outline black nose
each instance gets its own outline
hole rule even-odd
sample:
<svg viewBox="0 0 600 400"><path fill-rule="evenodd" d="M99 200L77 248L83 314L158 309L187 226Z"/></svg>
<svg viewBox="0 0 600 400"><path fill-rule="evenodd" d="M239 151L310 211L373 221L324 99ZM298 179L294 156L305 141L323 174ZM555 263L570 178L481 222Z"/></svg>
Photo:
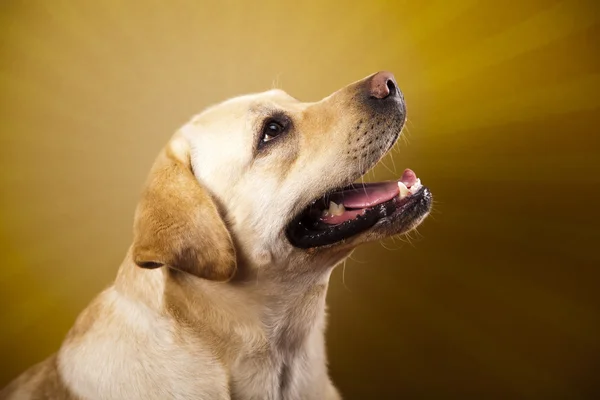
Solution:
<svg viewBox="0 0 600 400"><path fill-rule="evenodd" d="M367 83L367 88L371 97L378 99L385 99L389 97L400 97L401 94L399 90L393 74L390 72L385 71L381 71L372 76L370 80Z"/></svg>

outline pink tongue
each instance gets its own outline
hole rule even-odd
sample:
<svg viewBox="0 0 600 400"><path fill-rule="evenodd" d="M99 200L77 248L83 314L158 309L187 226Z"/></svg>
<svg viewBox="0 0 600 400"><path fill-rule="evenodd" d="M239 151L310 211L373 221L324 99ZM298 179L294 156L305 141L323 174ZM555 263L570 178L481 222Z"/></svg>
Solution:
<svg viewBox="0 0 600 400"><path fill-rule="evenodd" d="M399 195L399 190L397 181L386 181L388 182L369 183L361 185L357 184L354 189L344 191L333 194L330 199L338 204L342 203L347 208L367 208L385 202ZM411 169L406 169L399 181L403 182L408 189L418 181L416 175Z"/></svg>
<svg viewBox="0 0 600 400"><path fill-rule="evenodd" d="M340 215L326 215L321 217L321 221L330 224L339 224L348 220L353 219L364 212L364 209L387 201L399 195L399 189L397 181L390 181L388 182L370 183L362 185L355 185L356 189L347 190L335 193L330 196L330 200L338 204L342 204L347 208L352 208L356 210L348 210Z"/></svg>
<svg viewBox="0 0 600 400"><path fill-rule="evenodd" d="M356 210L347 210L341 215L326 215L321 217L321 221L330 224L339 224L348 220L353 219L364 212L364 209L390 200L399 195L398 181L388 181L384 182L361 184L357 184L354 189L347 190L335 193L330 196L330 200L338 204L342 204L347 208L351 208ZM406 169L399 181L403 182L405 186L409 188L417 182L416 174L411 169Z"/></svg>
<svg viewBox="0 0 600 400"><path fill-rule="evenodd" d="M358 185L353 189L335 193L330 196L330 200L338 204L342 203L347 208L365 208L373 206L392 199L400 194L397 181L387 181L389 182L370 183L362 185Z"/></svg>

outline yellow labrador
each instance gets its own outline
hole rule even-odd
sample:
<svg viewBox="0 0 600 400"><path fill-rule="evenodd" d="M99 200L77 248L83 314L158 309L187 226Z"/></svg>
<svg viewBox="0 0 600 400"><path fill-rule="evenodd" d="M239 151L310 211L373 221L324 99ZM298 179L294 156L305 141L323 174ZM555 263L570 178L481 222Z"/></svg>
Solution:
<svg viewBox="0 0 600 400"><path fill-rule="evenodd" d="M82 312L57 353L18 377L0 395L3 399L198 399L279 400L340 399L328 376L324 340L326 292L331 271L359 244L410 231L427 216L432 196L409 169L397 181L366 184L352 184L376 164L397 141L405 121L405 103L392 74L380 72L352 84L315 103L303 103L278 90L235 98L205 110L181 128L158 155L135 215L134 239L113 285L104 291Z"/></svg>

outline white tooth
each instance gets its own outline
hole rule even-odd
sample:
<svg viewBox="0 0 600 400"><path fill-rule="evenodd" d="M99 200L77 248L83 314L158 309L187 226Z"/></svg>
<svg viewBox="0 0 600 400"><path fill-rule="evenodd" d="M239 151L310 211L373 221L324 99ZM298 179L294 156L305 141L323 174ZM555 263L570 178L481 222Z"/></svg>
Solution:
<svg viewBox="0 0 600 400"><path fill-rule="evenodd" d="M337 210L337 204L331 201L330 202L329 209L327 210L328 214L333 215L334 215Z"/></svg>
<svg viewBox="0 0 600 400"><path fill-rule="evenodd" d="M399 196L400 200L401 199L411 194L410 190L406 187L404 183L400 181L398 181L398 186L400 191Z"/></svg>
<svg viewBox="0 0 600 400"><path fill-rule="evenodd" d="M415 193L422 187L421 182L419 178L418 178L415 183L415 184L412 185L410 189L410 192L414 194Z"/></svg>
<svg viewBox="0 0 600 400"><path fill-rule="evenodd" d="M332 201L330 201L329 204L329 208L327 211L328 214L331 215L337 215L337 204Z"/></svg>
<svg viewBox="0 0 600 400"><path fill-rule="evenodd" d="M339 205L332 201L330 201L330 205L328 211L327 209L327 213L331 215L336 216L342 215L345 211L343 204Z"/></svg>

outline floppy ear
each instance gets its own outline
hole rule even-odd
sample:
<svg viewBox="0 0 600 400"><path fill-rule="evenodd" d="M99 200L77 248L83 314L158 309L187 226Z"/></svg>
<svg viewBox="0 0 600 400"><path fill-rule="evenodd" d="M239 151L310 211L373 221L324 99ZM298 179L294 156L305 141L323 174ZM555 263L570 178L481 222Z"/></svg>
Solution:
<svg viewBox="0 0 600 400"><path fill-rule="evenodd" d="M203 278L218 281L227 281L234 275L236 268L236 258L234 246L230 235L210 195L199 183L192 172L189 145L183 137L176 135L160 153L152 168L144 191L135 213L133 253L134 262L141 267L151 269L166 266Z"/></svg>

